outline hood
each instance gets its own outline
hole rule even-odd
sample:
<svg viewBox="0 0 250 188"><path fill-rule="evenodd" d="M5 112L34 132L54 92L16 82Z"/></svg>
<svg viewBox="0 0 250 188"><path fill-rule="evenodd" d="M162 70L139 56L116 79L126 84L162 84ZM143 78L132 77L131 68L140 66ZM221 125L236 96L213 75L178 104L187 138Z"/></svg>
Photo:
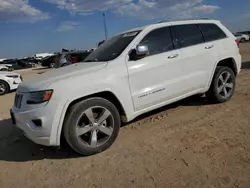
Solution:
<svg viewBox="0 0 250 188"><path fill-rule="evenodd" d="M21 75L19 73L13 72L4 71L0 71L0 75Z"/></svg>
<svg viewBox="0 0 250 188"><path fill-rule="evenodd" d="M40 74L26 81L24 81L20 86L19 84L18 91L21 92L29 92L33 91L44 90L48 88L51 84L60 81L71 79L80 75L85 75L101 69L105 67L107 64L107 62L92 62L88 63L80 63L71 65L57 69L52 70L45 73Z"/></svg>
<svg viewBox="0 0 250 188"><path fill-rule="evenodd" d="M14 66L11 64L1 64L1 66L10 67Z"/></svg>

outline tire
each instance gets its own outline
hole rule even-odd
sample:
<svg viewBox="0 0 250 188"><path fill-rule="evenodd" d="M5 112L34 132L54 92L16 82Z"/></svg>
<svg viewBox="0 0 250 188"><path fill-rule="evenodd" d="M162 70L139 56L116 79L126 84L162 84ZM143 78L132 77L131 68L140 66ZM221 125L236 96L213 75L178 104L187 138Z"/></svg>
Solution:
<svg viewBox="0 0 250 188"><path fill-rule="evenodd" d="M0 96L3 95L4 95L9 92L9 85L4 81L0 80Z"/></svg>
<svg viewBox="0 0 250 188"><path fill-rule="evenodd" d="M245 37L244 39L243 37L240 41L241 43L245 43L246 41Z"/></svg>
<svg viewBox="0 0 250 188"><path fill-rule="evenodd" d="M212 102L217 103L223 103L229 100L230 100L234 93L236 85L236 78L234 73L231 68L218 66L215 71L213 79L209 90L206 94L207 98L211 100Z"/></svg>
<svg viewBox="0 0 250 188"><path fill-rule="evenodd" d="M91 98L80 102L72 106L66 116L64 123L63 130L65 139L70 146L78 153L87 156L95 154L106 150L113 144L117 137L119 133L121 122L120 115L116 107L112 103L105 99L99 98ZM105 117L106 117L104 121L100 120ZM92 114L93 116L89 115Z"/></svg>
<svg viewBox="0 0 250 188"><path fill-rule="evenodd" d="M54 62L52 62L49 64L49 68L54 68L55 65Z"/></svg>

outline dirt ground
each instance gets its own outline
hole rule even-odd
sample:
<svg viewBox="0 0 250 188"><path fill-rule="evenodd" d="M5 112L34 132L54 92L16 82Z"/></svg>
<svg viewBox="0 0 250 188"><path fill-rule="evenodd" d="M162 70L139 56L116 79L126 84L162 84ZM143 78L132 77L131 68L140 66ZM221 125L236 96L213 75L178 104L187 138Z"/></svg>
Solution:
<svg viewBox="0 0 250 188"><path fill-rule="evenodd" d="M118 187L164 187L179 188L183 187L194 188L250 188L250 182L250 67L250 43L241 45L241 52L243 56L243 65L241 74L237 77L237 87L236 92L232 100L224 104L214 105L209 104L202 98L198 99L193 97L144 115L133 122L122 127L118 139L112 147L103 153L89 157L83 157L79 156L67 148L63 149L50 148L36 145L27 139L11 124L9 110L13 104L14 92L0 98L0 188L41 188L98 187L108 188ZM41 70L22 72L24 79L28 79L37 74L47 70Z"/></svg>

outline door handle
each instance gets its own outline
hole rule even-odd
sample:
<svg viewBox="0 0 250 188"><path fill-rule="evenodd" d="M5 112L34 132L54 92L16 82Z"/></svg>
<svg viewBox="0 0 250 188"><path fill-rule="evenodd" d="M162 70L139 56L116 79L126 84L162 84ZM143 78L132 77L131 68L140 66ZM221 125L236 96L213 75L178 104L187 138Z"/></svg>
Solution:
<svg viewBox="0 0 250 188"><path fill-rule="evenodd" d="M174 54L169 56L168 55L168 59L172 59L178 57L180 55L178 54Z"/></svg>
<svg viewBox="0 0 250 188"><path fill-rule="evenodd" d="M206 46L205 49L210 49L214 47L214 45L208 45L210 46Z"/></svg>

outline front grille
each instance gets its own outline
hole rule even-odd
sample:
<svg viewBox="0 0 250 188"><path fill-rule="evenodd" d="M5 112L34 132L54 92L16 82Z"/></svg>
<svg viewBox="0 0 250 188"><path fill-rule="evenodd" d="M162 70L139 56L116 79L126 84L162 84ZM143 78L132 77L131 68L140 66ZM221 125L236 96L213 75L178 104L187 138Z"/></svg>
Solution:
<svg viewBox="0 0 250 188"><path fill-rule="evenodd" d="M16 94L14 104L16 108L20 109L21 107L23 96L22 94Z"/></svg>

